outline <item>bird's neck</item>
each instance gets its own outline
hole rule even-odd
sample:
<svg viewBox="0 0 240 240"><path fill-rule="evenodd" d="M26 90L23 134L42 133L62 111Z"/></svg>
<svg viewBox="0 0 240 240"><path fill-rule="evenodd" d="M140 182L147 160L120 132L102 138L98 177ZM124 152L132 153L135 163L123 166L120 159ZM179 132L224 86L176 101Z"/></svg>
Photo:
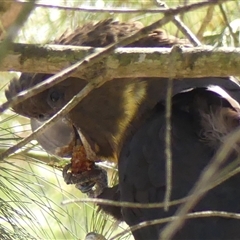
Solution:
<svg viewBox="0 0 240 240"><path fill-rule="evenodd" d="M138 128L141 123L148 117L149 113L161 98L160 94L165 94L164 91L161 93L159 89L163 90L167 82L154 79L115 79L105 84L101 87L91 92L74 110L80 113L79 116L74 116L74 114L70 114L74 124L79 126L82 132L92 149L100 159L107 159L116 162L119 154L124 143Z"/></svg>

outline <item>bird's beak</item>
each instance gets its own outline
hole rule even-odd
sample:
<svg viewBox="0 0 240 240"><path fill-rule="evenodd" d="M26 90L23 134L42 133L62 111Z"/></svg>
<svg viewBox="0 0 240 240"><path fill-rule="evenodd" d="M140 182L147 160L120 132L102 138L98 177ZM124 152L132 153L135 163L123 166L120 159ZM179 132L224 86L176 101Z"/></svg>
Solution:
<svg viewBox="0 0 240 240"><path fill-rule="evenodd" d="M82 144L80 138L79 134L71 123L65 118L61 118L52 126L48 128L41 134L36 137L36 139L38 142L46 152L55 155L62 157L71 157L72 155L74 146L79 145L77 144ZM40 121L36 119L30 119L32 131L36 130L39 127L44 123L44 121Z"/></svg>
<svg viewBox="0 0 240 240"><path fill-rule="evenodd" d="M91 161L97 161L97 157L96 154L99 150L97 145L89 138L87 138L79 128L75 128L69 120L65 118L61 118L52 126L48 128L41 134L37 135L36 139L45 151L51 154L61 157L72 157L72 154L76 145L83 145L88 159ZM44 121L40 121L35 118L30 119L32 131L36 130L36 129L46 122Z"/></svg>
<svg viewBox="0 0 240 240"><path fill-rule="evenodd" d="M81 140L81 142L84 147L86 154L87 158L91 161L96 162L94 161L98 161L98 158L96 154L99 150L99 149L98 145L91 140L87 135L83 135L85 134L81 131L82 130L78 128L77 131L79 136Z"/></svg>

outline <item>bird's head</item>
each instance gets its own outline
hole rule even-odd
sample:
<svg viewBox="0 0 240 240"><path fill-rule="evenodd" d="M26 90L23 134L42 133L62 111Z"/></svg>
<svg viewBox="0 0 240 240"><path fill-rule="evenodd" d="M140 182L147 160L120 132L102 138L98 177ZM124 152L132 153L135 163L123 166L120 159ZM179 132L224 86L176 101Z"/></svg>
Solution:
<svg viewBox="0 0 240 240"><path fill-rule="evenodd" d="M51 117L59 110L64 106L71 97L68 93L68 88L72 83L71 79L70 79L49 89L44 90L44 91L33 96L13 106L13 111L20 115L24 116L30 119L31 126L33 131L39 127L47 120ZM42 134L37 136L36 139L43 148L49 153L59 156L64 157L71 156L73 147L77 144L81 143L80 137L78 132L73 125L68 119L66 115L65 117L61 118L50 127L45 130ZM11 99L21 92L25 91L47 79L52 75L46 74L27 74L23 73L19 79L13 79L10 83L8 88L5 92L6 97L9 101ZM83 86L80 83L79 86ZM73 94L76 92L74 90Z"/></svg>
<svg viewBox="0 0 240 240"><path fill-rule="evenodd" d="M20 115L30 118L38 119L40 121L46 120L47 119L53 115L53 111L46 100L48 98L49 90L46 90L29 98L13 106L12 110ZM9 100L16 96L16 95L29 89L40 83L44 80L51 76L52 75L44 74L37 74L23 73L20 77L19 79L15 78L11 81L5 93L6 98Z"/></svg>

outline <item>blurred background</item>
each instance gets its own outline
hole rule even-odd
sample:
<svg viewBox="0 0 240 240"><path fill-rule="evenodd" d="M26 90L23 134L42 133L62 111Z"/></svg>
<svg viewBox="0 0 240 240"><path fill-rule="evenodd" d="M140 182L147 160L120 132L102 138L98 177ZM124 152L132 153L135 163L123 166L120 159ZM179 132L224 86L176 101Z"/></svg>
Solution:
<svg viewBox="0 0 240 240"><path fill-rule="evenodd" d="M104 235L107 239L127 228L126 224L116 222L110 217L98 211L94 204L84 203L76 203L65 205L61 204L63 200L86 198L73 186L65 185L59 167L67 163L70 159L60 159L49 155L39 147L36 141L32 142L7 159L0 161L0 239L8 240L23 239L83 239L88 232L94 231ZM15 42L45 44L52 41L63 33L67 29L73 30L77 27L87 22L95 22L109 18L121 21L141 21L145 26L161 18L162 14L150 13L115 13L78 11L44 7L36 7L33 11L16 38ZM240 19L238 19L240 10L240 1L232 1L225 4L203 8L196 11L183 14L179 17L192 31L202 43L218 46L239 46L240 38L239 32L240 28ZM9 110L0 115L0 151L2 152L30 134L29 119L19 116ZM101 9L107 8L136 9L158 8L157 0L94 0L90 1L70 0L54 0L51 4L68 7L93 7ZM6 102L4 92L6 87L11 79L20 75L15 72L0 72L0 103ZM179 30L172 22L162 27L172 34L179 37L184 37ZM200 1L186 0L170 0L164 2L170 7L177 6ZM115 166L106 165L104 167L109 170L110 185L117 182ZM18 13L16 9L10 16L5 15L0 17L0 26L5 21L11 21L15 18L11 18ZM121 237L120 239L133 239L130 234ZM50 1L38 1L35 3L50 4ZM0 1L0 12L1 4L5 3Z"/></svg>

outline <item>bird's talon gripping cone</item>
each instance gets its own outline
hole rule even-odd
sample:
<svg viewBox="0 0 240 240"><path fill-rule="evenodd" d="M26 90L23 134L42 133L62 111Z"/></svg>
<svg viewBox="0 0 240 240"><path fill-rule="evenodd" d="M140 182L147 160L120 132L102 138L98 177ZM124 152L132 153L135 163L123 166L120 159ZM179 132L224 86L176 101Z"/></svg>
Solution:
<svg viewBox="0 0 240 240"><path fill-rule="evenodd" d="M102 193L103 189L108 186L107 185L107 175L106 171L99 167L95 165L95 163L87 159L85 150L83 146L79 145L74 147L74 150L72 156L71 163L65 166L63 170L63 175L64 181L68 184L75 184L76 188L78 188L81 192L86 193L89 195L87 196L95 197Z"/></svg>

